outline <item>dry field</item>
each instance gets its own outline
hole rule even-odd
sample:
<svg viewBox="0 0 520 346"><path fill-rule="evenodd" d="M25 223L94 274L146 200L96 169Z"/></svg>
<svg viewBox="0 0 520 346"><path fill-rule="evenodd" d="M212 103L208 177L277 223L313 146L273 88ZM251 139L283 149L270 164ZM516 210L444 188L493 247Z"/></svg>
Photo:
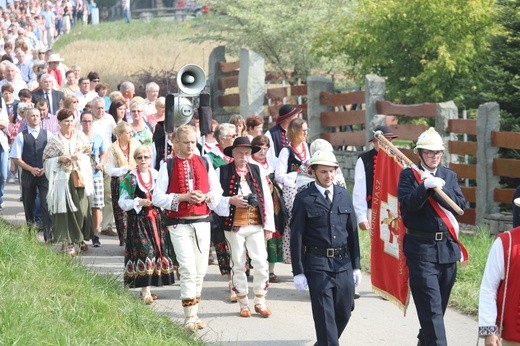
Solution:
<svg viewBox="0 0 520 346"><path fill-rule="evenodd" d="M139 71L176 71L185 64L196 64L200 66L207 72L208 57L214 47L218 45L217 43L194 44L184 40L191 35L185 24L180 30L177 23L154 25L154 22L148 23L134 21L121 30L123 23L103 23L98 27L103 31L89 29L81 31L81 28L71 33L71 37L64 37L63 42L57 42L55 47L64 59L64 63L68 66L78 64L82 70L82 76L86 76L89 71L95 71L99 73L103 81L109 84L110 90L114 90L119 83L126 80ZM110 35L111 30L122 32ZM147 31L147 25L153 26ZM156 30L160 30L159 35Z"/></svg>

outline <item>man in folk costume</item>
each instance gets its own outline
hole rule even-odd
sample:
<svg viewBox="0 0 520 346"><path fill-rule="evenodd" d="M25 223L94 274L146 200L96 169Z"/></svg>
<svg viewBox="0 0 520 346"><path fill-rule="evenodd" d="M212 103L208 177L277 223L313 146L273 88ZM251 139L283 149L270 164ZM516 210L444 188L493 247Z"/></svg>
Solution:
<svg viewBox="0 0 520 346"><path fill-rule="evenodd" d="M518 277L520 273L520 226L498 235L490 250L480 287L479 308L479 336L485 339L485 346L507 346L520 345L520 316L519 312L520 300L520 281Z"/></svg>
<svg viewBox="0 0 520 346"><path fill-rule="evenodd" d="M279 115L276 121L276 125L269 129L265 134L268 137L271 144L267 154L267 159L271 167L276 167L277 163L277 159L280 152L283 148L289 146L289 140L287 136L287 129L291 121L299 116L302 112L302 108L295 107L289 104L284 104L279 110Z"/></svg>
<svg viewBox="0 0 520 346"><path fill-rule="evenodd" d="M201 298L202 285L204 277L207 271L210 240L210 225L209 218L210 210L214 209L221 199L222 191L216 174L213 168L199 156L195 154L197 141L195 128L190 125L182 125L175 131L174 144L175 157L161 165L156 182L155 192L152 200L154 205L165 209L166 219L179 266L180 280L180 292L185 318L185 328L192 331L205 328L206 324L198 317L198 309Z"/></svg>
<svg viewBox="0 0 520 346"><path fill-rule="evenodd" d="M232 269L232 281L233 289L236 293L240 307L240 317L251 317L251 312L249 306L246 270L246 251L250 259L253 268L254 304L255 312L265 318L271 316L271 310L267 307L265 298L269 284L269 274L265 241L270 239L275 231L273 211L273 203L265 176L260 173L259 165L249 164L252 154L259 151L260 147L251 145L248 137L238 137L234 141L232 146L225 148L224 153L228 156L233 157L234 161L217 169L217 174L220 178L220 183L224 190L224 195L215 211L221 217L226 239L230 245Z"/></svg>
<svg viewBox="0 0 520 346"><path fill-rule="evenodd" d="M400 210L406 230L403 242L403 247L409 270L409 281L421 328L418 335L419 345L447 345L446 333L443 319L451 291L456 279L457 262L467 259L467 253L458 239L458 223L454 216L454 210L436 193L435 188L441 188L462 210L465 206L465 199L459 186L456 173L440 164L445 148L441 137L432 127L419 136L414 152L418 154L420 161L419 167L423 172L422 174L410 168L404 169L400 175L398 187L398 197L400 204Z"/></svg>

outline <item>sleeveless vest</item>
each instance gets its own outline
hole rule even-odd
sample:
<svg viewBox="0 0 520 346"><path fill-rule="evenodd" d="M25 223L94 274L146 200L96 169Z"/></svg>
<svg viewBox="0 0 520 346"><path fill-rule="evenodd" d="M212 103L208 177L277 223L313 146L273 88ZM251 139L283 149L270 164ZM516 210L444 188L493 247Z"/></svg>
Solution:
<svg viewBox="0 0 520 346"><path fill-rule="evenodd" d="M22 132L24 141L22 156L21 157L24 162L33 167L42 168L43 166L43 153L44 149L47 144L47 132L41 128L36 139L27 129Z"/></svg>
<svg viewBox="0 0 520 346"><path fill-rule="evenodd" d="M233 196L238 194L238 190L240 183L240 177L236 172L234 163L231 163L224 166L220 167L220 182L224 192L223 195L228 197ZM263 221L265 220L265 204L264 200L260 170L258 166L253 164L248 164L251 174L246 174L246 180L252 192L257 194L259 202L261 224L263 225ZM221 217L224 231L231 231L233 224L236 206L230 204L230 212L228 217ZM252 174L253 179L250 178Z"/></svg>
<svg viewBox="0 0 520 346"><path fill-rule="evenodd" d="M209 180L206 166L202 158L196 154L191 159L191 172L193 175L193 189L202 191L205 194L209 192ZM174 158L170 178L167 194L174 193L178 194L189 192L186 186L188 178L187 172L182 171L178 168L183 166L179 164L184 160L177 157ZM168 218L184 218L198 216L206 216L209 214L210 210L206 203L204 202L197 204L190 204L187 202L181 202L178 207L178 211L166 210L165 213Z"/></svg>
<svg viewBox="0 0 520 346"><path fill-rule="evenodd" d="M277 125L269 129L273 143L272 144L274 148L275 152L275 156L278 157L280 152L282 148L287 147L288 143L282 143L282 132L287 132L279 125ZM287 142L287 138L286 141Z"/></svg>
<svg viewBox="0 0 520 346"><path fill-rule="evenodd" d="M364 166L365 172L366 191L366 195L367 207L370 209L372 206L372 198L373 188L375 169L375 163L378 152L374 149L371 150L360 155L359 157L362 161Z"/></svg>
<svg viewBox="0 0 520 346"><path fill-rule="evenodd" d="M520 342L520 280L518 280L517 274L520 273L520 226L510 231L512 239L511 256L510 261L508 285L505 288L505 280L501 282L498 290L497 299L497 325L500 326L500 318L502 314L502 304L505 297L506 301L504 315L504 319L502 323L502 338L509 341ZM509 237L503 233L498 235L502 242L504 253L504 267L507 275L509 258Z"/></svg>
<svg viewBox="0 0 520 346"><path fill-rule="evenodd" d="M290 146L286 148L288 148L289 152L288 160L287 171L286 173L290 173L293 172L298 171L303 162L299 160L299 159L295 154L291 147Z"/></svg>

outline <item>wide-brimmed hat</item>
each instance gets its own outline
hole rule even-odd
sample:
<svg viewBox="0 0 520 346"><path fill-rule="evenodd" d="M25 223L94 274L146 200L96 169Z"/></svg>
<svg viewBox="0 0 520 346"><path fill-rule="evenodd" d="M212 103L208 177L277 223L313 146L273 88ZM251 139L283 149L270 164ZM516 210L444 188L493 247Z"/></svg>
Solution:
<svg viewBox="0 0 520 346"><path fill-rule="evenodd" d="M279 115L277 119L277 123L279 123L290 117L294 115L296 115L302 112L302 108L296 107L290 104L284 104L279 110Z"/></svg>
<svg viewBox="0 0 520 346"><path fill-rule="evenodd" d="M229 146L225 148L223 152L227 156L232 157L232 150L238 147L242 147L251 148L252 150L252 154L256 153L257 152L261 149L259 146L251 145L250 141L248 137L236 137L234 141L232 146Z"/></svg>
<svg viewBox="0 0 520 346"><path fill-rule="evenodd" d="M53 53L55 54L51 54L48 59L47 62L61 62L65 60L63 59L62 59L58 53Z"/></svg>
<svg viewBox="0 0 520 346"><path fill-rule="evenodd" d="M392 130L389 127L382 125L378 126L373 130L373 133L375 133L379 131L381 131L385 138L386 137L388 139L393 139L399 137L398 135L393 134ZM372 138L371 137L370 141L373 141L375 137L373 135Z"/></svg>

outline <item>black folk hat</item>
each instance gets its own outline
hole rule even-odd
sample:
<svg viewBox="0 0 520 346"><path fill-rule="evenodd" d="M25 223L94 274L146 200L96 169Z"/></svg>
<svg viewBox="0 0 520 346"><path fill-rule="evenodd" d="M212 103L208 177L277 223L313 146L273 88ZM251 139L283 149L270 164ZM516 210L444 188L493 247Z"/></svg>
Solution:
<svg viewBox="0 0 520 346"><path fill-rule="evenodd" d="M390 140L396 138L400 136L393 134L392 130L389 127L382 125L378 126L373 130L374 133L378 131L381 131L385 138L390 139ZM374 138L374 134L370 140L371 141L373 141L375 137Z"/></svg>
<svg viewBox="0 0 520 346"><path fill-rule="evenodd" d="M279 110L279 115L277 119L277 123L279 123L290 117L294 115L296 115L302 112L302 108L296 107L290 104L284 104Z"/></svg>
<svg viewBox="0 0 520 346"><path fill-rule="evenodd" d="M234 141L232 146L229 146L225 148L223 152L227 156L232 157L232 152L234 148L240 147L251 148L252 150L252 154L256 153L257 152L261 149L259 146L251 145L250 141L248 137L236 137Z"/></svg>

